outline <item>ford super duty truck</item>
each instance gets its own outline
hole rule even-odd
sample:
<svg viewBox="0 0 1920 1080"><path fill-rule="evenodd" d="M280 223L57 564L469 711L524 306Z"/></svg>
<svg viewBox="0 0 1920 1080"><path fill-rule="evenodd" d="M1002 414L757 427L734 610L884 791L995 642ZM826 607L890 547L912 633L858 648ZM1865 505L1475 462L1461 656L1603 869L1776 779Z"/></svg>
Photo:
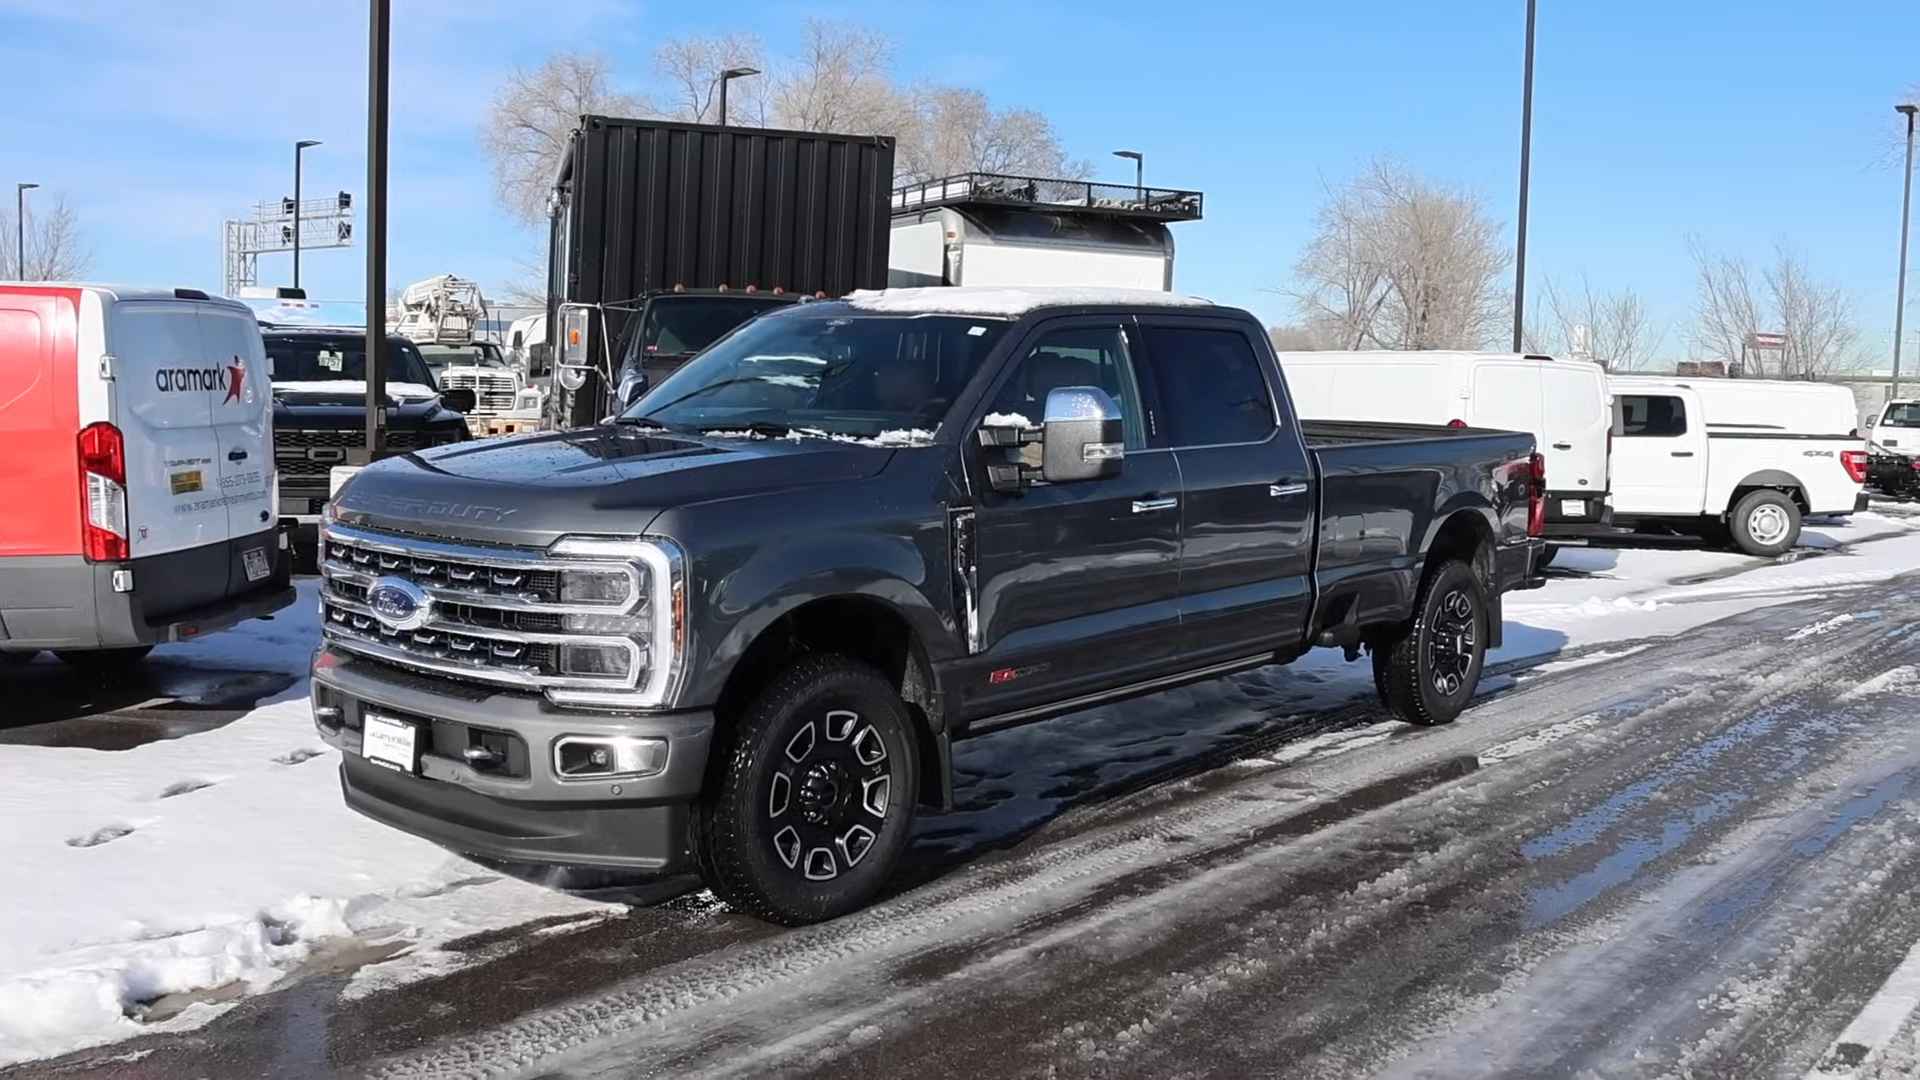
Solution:
<svg viewBox="0 0 1920 1080"><path fill-rule="evenodd" d="M324 640L313 661L313 714L322 736L341 749L345 800L365 815L480 857L697 873L735 908L791 924L838 916L872 898L903 850L915 810L952 805L952 742L1137 694L1294 658L1317 645L1370 655L1380 696L1396 715L1421 725L1452 721L1473 694L1487 648L1500 643L1502 593L1538 584L1543 472L1530 435L1471 429L1297 421L1261 325L1244 312L1155 293L931 288L866 293L769 312L714 344L612 422L594 428L426 449L367 467L330 502L322 526Z"/></svg>

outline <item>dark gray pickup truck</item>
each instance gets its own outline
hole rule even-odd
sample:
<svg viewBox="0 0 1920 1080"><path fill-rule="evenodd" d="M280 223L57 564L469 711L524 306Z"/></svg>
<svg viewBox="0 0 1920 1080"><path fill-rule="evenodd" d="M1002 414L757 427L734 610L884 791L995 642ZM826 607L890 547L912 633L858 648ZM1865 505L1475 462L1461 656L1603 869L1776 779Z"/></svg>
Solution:
<svg viewBox="0 0 1920 1080"><path fill-rule="evenodd" d="M324 643L314 657L313 704L319 731L342 751L345 799L368 816L483 858L697 872L734 907L790 924L837 916L871 899L903 850L914 810L950 806L952 740L1333 647L1371 656L1380 697L1399 716L1422 725L1453 720L1472 696L1488 646L1499 644L1502 593L1537 584L1542 470L1528 434L1381 425L1297 423L1261 326L1245 312L1151 294L948 289L876 292L769 313L713 345L612 423L592 429L435 448L372 465L344 487L323 521Z"/></svg>

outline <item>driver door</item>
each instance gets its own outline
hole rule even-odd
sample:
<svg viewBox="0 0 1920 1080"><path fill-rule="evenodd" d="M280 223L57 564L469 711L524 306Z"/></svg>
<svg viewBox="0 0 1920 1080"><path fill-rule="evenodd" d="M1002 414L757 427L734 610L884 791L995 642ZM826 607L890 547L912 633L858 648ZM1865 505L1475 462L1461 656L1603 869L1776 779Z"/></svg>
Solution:
<svg viewBox="0 0 1920 1080"><path fill-rule="evenodd" d="M1051 320L1029 333L968 431L966 452L977 498L974 523L977 642L955 679L964 716L974 721L1140 681L1165 668L1179 627L1180 477L1173 454L1154 445L1147 382L1135 368L1132 321L1108 316ZM985 415L1018 416L1040 424L1048 390L1089 385L1104 389L1121 408L1127 453L1119 476L1056 485L1038 482L1019 492L993 492L984 467L988 456L1020 451L980 448L973 435Z"/></svg>

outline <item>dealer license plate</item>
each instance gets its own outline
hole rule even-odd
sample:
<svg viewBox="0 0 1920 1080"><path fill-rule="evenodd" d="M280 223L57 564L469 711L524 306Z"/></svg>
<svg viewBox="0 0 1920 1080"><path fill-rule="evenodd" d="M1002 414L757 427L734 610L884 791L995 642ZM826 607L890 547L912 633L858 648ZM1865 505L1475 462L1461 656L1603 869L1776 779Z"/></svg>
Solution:
<svg viewBox="0 0 1920 1080"><path fill-rule="evenodd" d="M408 773L414 773L417 760L416 744L418 728L408 723L370 713L363 713L362 754L370 762Z"/></svg>
<svg viewBox="0 0 1920 1080"><path fill-rule="evenodd" d="M243 551L243 565L249 583L265 580L271 574L271 564L265 548L253 548Z"/></svg>
<svg viewBox="0 0 1920 1080"><path fill-rule="evenodd" d="M1587 504L1586 500L1569 499L1571 500L1562 500L1562 515L1570 517L1584 517L1587 512Z"/></svg>

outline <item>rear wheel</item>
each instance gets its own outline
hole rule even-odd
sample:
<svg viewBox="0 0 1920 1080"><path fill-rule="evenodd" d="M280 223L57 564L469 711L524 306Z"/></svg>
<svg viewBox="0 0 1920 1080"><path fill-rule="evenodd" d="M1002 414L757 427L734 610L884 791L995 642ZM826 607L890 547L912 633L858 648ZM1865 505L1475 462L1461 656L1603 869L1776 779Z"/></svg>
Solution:
<svg viewBox="0 0 1920 1080"><path fill-rule="evenodd" d="M1801 515L1798 505L1785 493L1772 489L1759 489L1751 492L1737 502L1730 516L1728 524L1735 545L1749 554L1765 557L1777 556L1791 549L1797 541L1801 530Z"/></svg>
<svg viewBox="0 0 1920 1080"><path fill-rule="evenodd" d="M89 650L56 650L55 655L65 663L81 671L101 675L124 675L137 668L152 650L152 646Z"/></svg>
<svg viewBox="0 0 1920 1080"><path fill-rule="evenodd" d="M1426 578L1416 603L1414 622L1396 637L1373 651L1376 685L1389 709L1400 719L1422 726L1452 722L1469 703L1484 664L1489 614L1482 585L1465 562L1448 561Z"/></svg>
<svg viewBox="0 0 1920 1080"><path fill-rule="evenodd" d="M907 710L894 687L872 667L839 655L803 657L781 672L739 717L726 744L716 746L716 773L692 817L694 860L711 890L738 910L790 926L842 916L866 904L883 886L906 844L918 791L918 747Z"/></svg>

